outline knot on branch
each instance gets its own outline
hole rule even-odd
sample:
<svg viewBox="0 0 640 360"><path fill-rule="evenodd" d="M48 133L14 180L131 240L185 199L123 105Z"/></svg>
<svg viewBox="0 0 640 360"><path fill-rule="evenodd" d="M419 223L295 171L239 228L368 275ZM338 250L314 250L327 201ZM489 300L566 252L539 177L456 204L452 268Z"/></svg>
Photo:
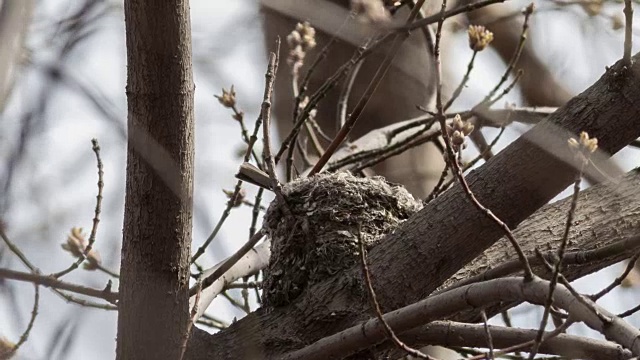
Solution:
<svg viewBox="0 0 640 360"><path fill-rule="evenodd" d="M276 200L270 205L264 220L266 232L271 239L272 253L269 265L264 274L263 305L270 307L287 305L308 287L353 266L359 262L358 228L360 227L362 240L367 248L372 247L386 234L394 230L400 223L419 210L422 206L403 186L390 183L381 177L359 178L345 172L329 174L324 173L290 182L283 187L283 195L292 216L286 216L282 209L283 204Z"/></svg>

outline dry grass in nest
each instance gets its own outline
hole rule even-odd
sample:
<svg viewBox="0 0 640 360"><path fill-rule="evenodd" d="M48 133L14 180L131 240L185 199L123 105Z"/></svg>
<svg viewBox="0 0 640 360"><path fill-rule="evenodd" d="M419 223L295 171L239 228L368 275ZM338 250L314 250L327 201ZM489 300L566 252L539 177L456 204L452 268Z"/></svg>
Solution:
<svg viewBox="0 0 640 360"><path fill-rule="evenodd" d="M319 174L312 177L299 179L284 186L283 194L292 216L287 218L280 208L284 205L274 200L265 216L265 225L272 242L272 253L269 265L264 274L263 305L273 307L287 305L310 285L319 282L359 263L358 227L367 249L373 246L402 222L423 206L403 186L390 183L381 177L359 178L345 172L328 174Z"/></svg>

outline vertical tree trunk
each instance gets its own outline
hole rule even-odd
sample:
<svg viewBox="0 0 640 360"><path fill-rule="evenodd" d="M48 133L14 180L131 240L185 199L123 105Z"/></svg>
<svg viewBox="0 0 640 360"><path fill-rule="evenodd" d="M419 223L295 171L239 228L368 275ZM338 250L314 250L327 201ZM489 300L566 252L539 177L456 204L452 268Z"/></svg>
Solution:
<svg viewBox="0 0 640 360"><path fill-rule="evenodd" d="M128 146L125 210L123 237L117 343L117 359L179 359L189 322L188 293L190 244L191 240L194 139L193 103L194 89L192 72L189 0L125 0L126 44L127 48Z"/></svg>

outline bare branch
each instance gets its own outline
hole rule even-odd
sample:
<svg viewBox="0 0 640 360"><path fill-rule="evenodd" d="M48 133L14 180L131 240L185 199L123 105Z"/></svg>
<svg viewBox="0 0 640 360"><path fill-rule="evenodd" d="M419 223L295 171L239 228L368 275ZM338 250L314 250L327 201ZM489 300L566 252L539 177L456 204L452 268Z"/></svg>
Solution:
<svg viewBox="0 0 640 360"><path fill-rule="evenodd" d="M51 276L31 273L27 273L6 269L0 268L0 278L4 278L9 279L28 282L39 285L56 289L69 291L80 294L105 300L111 303L116 303L119 294L111 291L109 286L102 290L87 287L61 281Z"/></svg>
<svg viewBox="0 0 640 360"><path fill-rule="evenodd" d="M636 120L640 115L640 93L636 85L640 66L636 61L623 77L619 76L622 64L613 65L600 80L510 145L477 170L468 175L466 180L482 204L494 211L510 228L514 228L555 196L573 181L575 170L566 142L567 137L558 133L558 129L577 134L580 130L598 138L600 148L610 154L617 152L640 135L640 124ZM386 312L418 301L436 289L460 269L502 237L502 230L483 217L477 216L477 210L466 199L460 186L455 186L407 220L369 253L371 275L376 279L378 299ZM214 335L207 335L195 330L188 352L190 359L205 359L209 356L226 354L223 358L240 357L247 352L235 344L251 345L255 351L285 351L264 348L262 344L288 335L300 340L289 344L288 348L293 349L320 338L330 330L339 330L345 326L362 320L365 309L358 305L344 283L358 275L359 269L353 268L304 291L292 305L276 309L272 312L253 314L235 324L227 331ZM320 304L332 304L326 316L334 312L342 314L341 320L328 329L326 322L308 321L304 310ZM624 254L573 270L568 278L577 278L631 255ZM267 328L253 326L257 322L271 325ZM619 239L615 233L609 233L609 239ZM571 245L584 243L578 237ZM240 342L232 336L243 334ZM544 243L544 230L538 236ZM623 198L616 185L615 194ZM541 223L548 226L550 218ZM591 229L599 231L600 224Z"/></svg>
<svg viewBox="0 0 640 360"><path fill-rule="evenodd" d="M521 278L502 278L459 288L443 294L434 296L384 315L385 321L398 332L405 331L437 319L446 317L460 311L480 307L502 301L526 301L537 304L544 304L549 291L549 282L538 278L526 282ZM385 334L379 319L371 319L365 323L352 327L333 335L324 338L306 347L283 356L285 360L303 359L312 360L345 356L384 339ZM577 301L573 295L563 286L559 284L554 292L555 303L576 319L583 322L609 339L631 350L634 355L640 354L640 342L635 341L640 335L639 330L594 303L590 304L603 314L614 319L609 323L604 323L588 307Z"/></svg>
<svg viewBox="0 0 640 360"><path fill-rule="evenodd" d="M263 269L268 265L270 254L270 241L265 241L264 243L246 252L231 266L219 276L215 273L221 268L226 265L229 259L225 259L224 261L212 268L207 270L203 274L203 278L207 279L211 277L216 279L210 282L206 288L203 288L198 307L195 319L199 319L212 301L226 286L243 277L252 275ZM194 308L195 300L195 295L192 295L190 302L190 307Z"/></svg>
<svg viewBox="0 0 640 360"><path fill-rule="evenodd" d="M104 185L103 176L103 164L100 155L100 148L97 139L92 139L92 149L95 153L98 171L98 176L96 202L94 213L93 223L87 246L78 255L78 259L66 269L51 275L54 277L59 278L78 268L81 263L90 255L95 241L99 222L100 222L101 205L103 197L103 189ZM95 262L97 266L100 266L99 262ZM103 271L108 271L102 267Z"/></svg>
<svg viewBox="0 0 640 360"><path fill-rule="evenodd" d="M484 326L479 324L472 324L447 321L435 321L428 324L402 334L403 339L412 344L422 344L429 343L447 347L463 346L468 347L482 347L486 346ZM628 359L632 357L631 352L612 342L595 339L564 334L560 334L543 342L540 348L541 353L582 359L603 360L611 360ZM505 348L529 341L535 337L537 329L522 329L489 325L495 348ZM545 339L551 333L545 332Z"/></svg>

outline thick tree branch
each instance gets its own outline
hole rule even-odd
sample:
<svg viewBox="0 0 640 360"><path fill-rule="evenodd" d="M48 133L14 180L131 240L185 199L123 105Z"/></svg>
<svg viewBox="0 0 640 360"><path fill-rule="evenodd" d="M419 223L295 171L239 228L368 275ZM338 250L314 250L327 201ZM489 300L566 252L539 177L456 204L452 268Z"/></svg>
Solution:
<svg viewBox="0 0 640 360"><path fill-rule="evenodd" d="M563 273L568 279L575 279L631 256L640 246L640 233L637 225L640 221L640 195L636 192L640 184L640 174L634 170L614 182L597 185L581 192L579 200L580 205L576 212L576 220L569 238L569 248L564 260L566 266ZM568 198L543 207L526 220L514 231L537 274L545 278L549 274L535 254L535 249L543 249L543 254L555 255L554 241L559 239L564 226L563 220L570 202ZM515 274L521 270L521 263L516 258L513 250L506 239L501 239L444 283L439 291L448 288ZM249 252L236 264L210 287L204 290L201 299L202 311L218 295L225 285L242 277L251 275L267 266L270 254L269 240ZM217 266L204 272L208 276L221 265ZM460 319L470 320L474 319L464 317Z"/></svg>
<svg viewBox="0 0 640 360"><path fill-rule="evenodd" d="M624 251L601 254L599 262L593 259L580 263L581 259L586 260L585 251L591 249L603 249L624 239L637 238L640 233L637 228L640 221L640 195L637 190L640 185L640 175L637 170L633 170L616 182L597 185L581 192L575 220L568 241L568 251L575 252L575 261L567 259L568 263L562 273L569 279L575 279L630 256L635 252L638 246L627 243ZM528 255L534 257L536 247L544 252L555 250L560 240L564 226L562 221L566 216L569 205L569 198L545 206L522 223L514 232L517 239L521 239L523 251ZM515 254L506 240L501 239L445 282L443 287L451 286L460 281L485 274L485 277L476 280L484 280L495 276L489 275L499 264L502 269L498 277L520 272L520 267L517 261L513 261ZM539 261L534 261L536 274L543 276L549 275Z"/></svg>
<svg viewBox="0 0 640 360"><path fill-rule="evenodd" d="M486 337L483 325L470 324L448 321L435 321L426 325L404 333L400 336L409 344L422 344L426 343L448 347L460 346L469 347L486 347ZM632 357L631 352L612 342L565 334L561 334L542 343L539 353L556 355L573 358L600 360L615 360L628 359ZM534 339L537 330L495 326L489 325L494 347L499 348L504 348L526 342Z"/></svg>
<svg viewBox="0 0 640 360"><path fill-rule="evenodd" d="M498 279L465 286L418 302L384 315L384 320L398 332L406 331L433 320L447 317L463 310L480 309L497 302L525 301L540 305L544 304L549 290L549 282L538 278L528 281L519 277ZM634 355L640 355L640 331L624 321L589 300L585 300L588 306L574 297L572 293L562 285L558 285L553 293L554 305L564 310L577 321L582 321L591 328L603 334L607 338L631 350ZM309 346L281 357L282 359L291 360L303 359L310 360L332 358L342 358L370 345L370 344L384 340L386 335L382 323L376 318L372 318L365 323L356 325L339 333L324 338ZM605 323L596 312L610 319Z"/></svg>
<svg viewBox="0 0 640 360"><path fill-rule="evenodd" d="M599 81L547 118L467 177L467 181L480 202L513 228L550 200L572 182L575 170L570 162L571 156L566 145L569 135L585 131L598 138L600 148L609 153L615 153L640 135L640 124L636 120L640 114L640 90L637 86L640 68L637 60L631 68L625 69L619 64L614 65ZM502 236L502 230L481 216L466 199L460 187L456 186L435 200L407 221L370 252L371 271L375 289L382 306L388 311L399 308L423 299ZM354 269L310 288L292 305L267 312L260 310L212 337L195 330L187 356L192 359L205 359L214 355L218 358L253 358L297 348L352 325L356 322L370 317L356 288L360 269ZM557 129L564 129L568 132L564 134Z"/></svg>
<svg viewBox="0 0 640 360"><path fill-rule="evenodd" d="M585 131L598 138L601 149L608 153L614 153L640 135L640 125L635 120L640 113L640 108L633 103L633 99L640 98L640 89L634 84L640 71L640 65L626 71L617 63L597 83L564 106L513 143L479 169L471 172L467 179L472 190L480 202L513 228L550 200L572 182L575 170L571 163L572 156L566 144L569 135ZM502 236L501 229L483 217L465 199L460 186L456 186L431 203L404 224L381 245L371 251L372 273L382 303L393 309L424 297ZM421 282L415 282L415 264L421 264L421 273L429 275ZM414 289L401 299L396 296L399 289ZM395 276L389 276L390 265Z"/></svg>

